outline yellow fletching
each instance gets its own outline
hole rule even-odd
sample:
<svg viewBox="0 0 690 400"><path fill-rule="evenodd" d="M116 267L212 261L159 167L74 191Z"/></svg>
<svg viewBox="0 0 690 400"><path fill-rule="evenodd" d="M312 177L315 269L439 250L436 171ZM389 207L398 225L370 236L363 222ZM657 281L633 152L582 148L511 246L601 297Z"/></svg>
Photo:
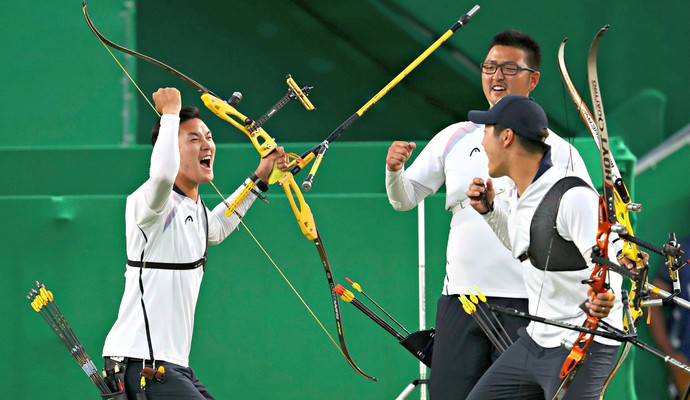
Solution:
<svg viewBox="0 0 690 400"><path fill-rule="evenodd" d="M481 291L478 286L478 285L474 284L476 285L473 286L477 292L478 298L479 296L480 301L485 302L487 301L487 299Z"/></svg>
<svg viewBox="0 0 690 400"><path fill-rule="evenodd" d="M353 293L350 291L346 289L344 289L344 292L340 295L341 299L347 302L351 302L353 301L355 297Z"/></svg>
<svg viewBox="0 0 690 400"><path fill-rule="evenodd" d="M459 295L459 300L462 304L464 311L468 314L472 314L475 309L474 310L474 305L469 301L465 295Z"/></svg>
<svg viewBox="0 0 690 400"><path fill-rule="evenodd" d="M465 303L462 297L458 297L458 300L461 302L462 306L466 313L469 313L465 305Z"/></svg>
<svg viewBox="0 0 690 400"><path fill-rule="evenodd" d="M478 304L479 301L476 295L468 289L467 289L469 293L469 298L474 304Z"/></svg>
<svg viewBox="0 0 690 400"><path fill-rule="evenodd" d="M468 300L467 304L470 308L472 311L473 312L477 311L477 306L475 306L473 302L469 301Z"/></svg>

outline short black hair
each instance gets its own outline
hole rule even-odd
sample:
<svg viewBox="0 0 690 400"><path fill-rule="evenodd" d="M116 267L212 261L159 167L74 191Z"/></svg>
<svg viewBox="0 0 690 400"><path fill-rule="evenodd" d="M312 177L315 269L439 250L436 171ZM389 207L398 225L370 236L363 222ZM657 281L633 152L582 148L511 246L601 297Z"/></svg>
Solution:
<svg viewBox="0 0 690 400"><path fill-rule="evenodd" d="M183 106L179 114L180 120L180 124L188 120L196 118L200 118L200 113L198 108L191 106ZM161 118L159 117L155 123L152 129L151 138L152 145L156 145L155 144L157 140L160 128L160 124Z"/></svg>
<svg viewBox="0 0 690 400"><path fill-rule="evenodd" d="M515 136L520 144L527 152L532 153L539 153L544 154L550 147L545 141L549 134L548 129L544 128L541 132L541 135L544 141L536 141L528 139L516 133ZM494 124L494 136L498 137L500 133L508 128L499 124Z"/></svg>
<svg viewBox="0 0 690 400"><path fill-rule="evenodd" d="M524 32L513 29L507 29L495 35L492 40L489 46L489 50L493 47L497 45L512 47L520 49L526 52L526 60L527 66L538 71L540 70L541 62L541 50L539 44L530 36Z"/></svg>

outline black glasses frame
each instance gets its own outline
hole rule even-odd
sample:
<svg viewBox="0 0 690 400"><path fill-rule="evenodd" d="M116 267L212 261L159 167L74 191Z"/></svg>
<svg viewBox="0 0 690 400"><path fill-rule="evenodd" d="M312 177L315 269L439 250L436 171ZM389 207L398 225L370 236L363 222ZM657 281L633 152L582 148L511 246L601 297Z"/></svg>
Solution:
<svg viewBox="0 0 690 400"><path fill-rule="evenodd" d="M511 76L516 75L521 71L525 70L533 73L537 71L528 67L524 67L512 62L508 62L500 64L489 62L487 63L481 63L480 66L482 73L489 75L493 75L500 69L503 75ZM516 68L514 70L510 69L506 69L506 67Z"/></svg>

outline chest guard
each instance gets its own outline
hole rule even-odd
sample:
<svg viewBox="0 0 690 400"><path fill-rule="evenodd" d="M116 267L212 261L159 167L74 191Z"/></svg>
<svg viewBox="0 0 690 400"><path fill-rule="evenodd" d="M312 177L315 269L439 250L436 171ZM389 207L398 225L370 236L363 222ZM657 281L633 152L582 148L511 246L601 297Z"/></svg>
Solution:
<svg viewBox="0 0 690 400"><path fill-rule="evenodd" d="M530 244L527 252L519 256L520 262L529 258L533 266L540 270L557 271L574 271L586 269L587 263L574 243L563 238L557 231L557 216L562 196L565 192L574 187L584 186L590 187L585 181L578 177L570 176L557 181L543 198L536 210L532 219L530 229Z"/></svg>

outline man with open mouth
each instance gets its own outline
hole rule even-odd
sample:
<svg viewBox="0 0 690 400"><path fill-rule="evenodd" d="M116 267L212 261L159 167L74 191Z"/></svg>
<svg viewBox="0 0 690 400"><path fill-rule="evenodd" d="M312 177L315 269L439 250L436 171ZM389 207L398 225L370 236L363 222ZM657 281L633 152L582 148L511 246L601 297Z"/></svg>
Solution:
<svg viewBox="0 0 690 400"><path fill-rule="evenodd" d="M260 194L258 190L265 191L274 165L284 171L288 168L283 148L279 148L261 160L257 168L233 194L211 210L206 207L199 194L199 185L212 182L216 147L209 129L200 117L199 110L193 107L182 107L180 92L174 88L162 88L152 95L160 116L152 131L153 150L151 157L149 178L126 200L126 220L127 264L125 274L125 289L116 321L106 339L103 351L108 378L131 399L149 398L213 399L207 388L195 375L189 364L195 309L206 264L208 245L220 244L239 224L240 220ZM231 216L226 216L227 204L232 204L241 195L245 195Z"/></svg>

